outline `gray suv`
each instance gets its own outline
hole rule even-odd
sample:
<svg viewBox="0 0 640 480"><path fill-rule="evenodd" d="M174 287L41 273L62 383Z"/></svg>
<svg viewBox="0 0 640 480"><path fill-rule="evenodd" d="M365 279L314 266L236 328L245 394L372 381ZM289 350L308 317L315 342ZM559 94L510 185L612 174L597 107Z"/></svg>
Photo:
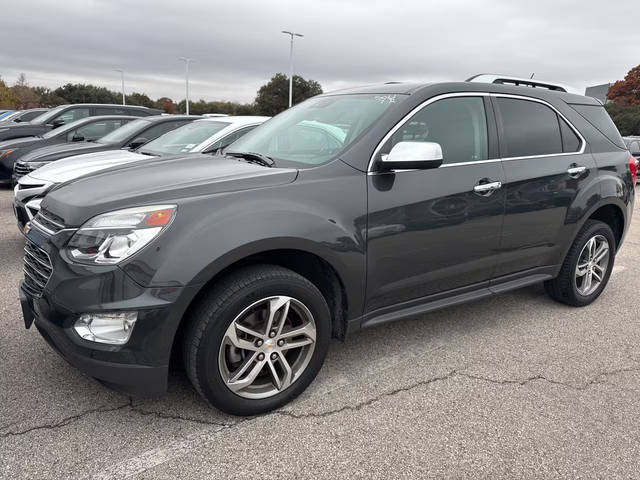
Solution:
<svg viewBox="0 0 640 480"><path fill-rule="evenodd" d="M322 367L331 337L343 338L362 329L542 282L553 299L578 308L590 304L603 292L631 220L637 165L601 104L555 85L485 80L480 76L470 82L430 84L382 84L316 96L286 111L236 141L215 159L202 155L155 158L68 182L49 193L28 229L20 294L26 328L34 324L42 335L67 361L108 385L130 393L160 393L166 389L170 359L180 358L195 389L214 406L236 415L251 415L280 407L304 391Z"/></svg>

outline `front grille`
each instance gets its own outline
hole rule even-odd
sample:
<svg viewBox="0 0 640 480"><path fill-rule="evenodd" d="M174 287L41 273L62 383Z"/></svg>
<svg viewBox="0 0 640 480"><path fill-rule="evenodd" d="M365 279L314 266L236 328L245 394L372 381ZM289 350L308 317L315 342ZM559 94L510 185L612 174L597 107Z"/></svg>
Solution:
<svg viewBox="0 0 640 480"><path fill-rule="evenodd" d="M36 227L51 235L53 235L57 233L61 230L65 228L64 221L59 217L53 214L42 209L40 209L35 217L32 222Z"/></svg>
<svg viewBox="0 0 640 480"><path fill-rule="evenodd" d="M31 242L27 241L23 251L25 252L23 269L25 276L23 286L29 294L35 297L40 297L52 273L52 265L48 254L43 250Z"/></svg>
<svg viewBox="0 0 640 480"><path fill-rule="evenodd" d="M20 178L30 173L34 169L30 168L27 164L21 162L17 162L14 166L14 173L17 178Z"/></svg>

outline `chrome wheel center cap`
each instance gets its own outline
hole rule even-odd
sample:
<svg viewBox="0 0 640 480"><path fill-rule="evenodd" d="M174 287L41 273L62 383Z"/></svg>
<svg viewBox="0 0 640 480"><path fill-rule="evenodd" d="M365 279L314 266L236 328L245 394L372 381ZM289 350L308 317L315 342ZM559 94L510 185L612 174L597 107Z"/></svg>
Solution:
<svg viewBox="0 0 640 480"><path fill-rule="evenodd" d="M276 342L274 339L270 339L264 342L263 349L268 352L271 351L273 351L276 347Z"/></svg>

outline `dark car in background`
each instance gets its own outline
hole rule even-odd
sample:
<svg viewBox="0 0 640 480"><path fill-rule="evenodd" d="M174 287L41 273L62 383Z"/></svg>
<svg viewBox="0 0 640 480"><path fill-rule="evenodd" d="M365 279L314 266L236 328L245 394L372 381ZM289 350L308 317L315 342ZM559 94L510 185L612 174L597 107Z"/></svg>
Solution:
<svg viewBox="0 0 640 480"><path fill-rule="evenodd" d="M67 157L111 150L116 150L125 148L134 150L166 133L182 126L201 117L197 116L177 115L159 115L136 119L98 139L87 139L81 142L65 143L40 147L20 156L15 164L13 180L15 182L24 175L51 162Z"/></svg>
<svg viewBox="0 0 640 480"><path fill-rule="evenodd" d="M97 116L114 115L135 116L142 117L162 114L162 110L130 105L90 104L75 104L71 105L63 105L52 109L38 116L29 122L24 122L5 125L0 123L0 141L10 139L31 136L41 135L50 130L83 118Z"/></svg>
<svg viewBox="0 0 640 480"><path fill-rule="evenodd" d="M321 368L332 336L340 338L359 330L541 282L554 300L576 307L592 304L605 289L632 217L637 165L600 102L528 79L531 87L487 83L476 77L473 82L375 85L316 96L289 109L232 143L214 162L202 155L152 158L66 182L47 194L36 217L27 225L23 280L19 289L26 328L34 323L41 335L70 363L110 386L132 393L165 392L170 359L180 358L195 389L212 405L235 415L252 415L281 407L305 390Z"/></svg>
<svg viewBox="0 0 640 480"><path fill-rule="evenodd" d="M41 135L18 138L0 142L0 184L11 183L15 161L23 155L40 147L73 142L93 141L102 137L136 118L128 115L113 115L109 116L88 117L69 123L62 127L45 132Z"/></svg>
<svg viewBox="0 0 640 480"><path fill-rule="evenodd" d="M32 108L34 109L22 110L13 112L1 118L0 119L0 127L6 123L11 123L9 122L17 123L28 122L43 114L49 110L48 108Z"/></svg>

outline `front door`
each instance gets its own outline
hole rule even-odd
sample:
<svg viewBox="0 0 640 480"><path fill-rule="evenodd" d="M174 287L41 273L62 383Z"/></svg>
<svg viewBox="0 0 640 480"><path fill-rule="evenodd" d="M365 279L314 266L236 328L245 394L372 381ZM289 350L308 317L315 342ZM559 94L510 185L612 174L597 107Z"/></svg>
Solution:
<svg viewBox="0 0 640 480"><path fill-rule="evenodd" d="M489 282L495 270L504 211L505 195L501 188L486 189L486 184L500 185L504 180L503 168L495 150L496 136L494 117L487 97L451 95L429 103L400 126L382 148L382 153L388 153L392 146L401 141L426 141L439 143L443 149L444 164L436 169L387 172L372 172L368 176L367 279L366 312L399 308L423 301L425 296L469 286L476 287Z"/></svg>

